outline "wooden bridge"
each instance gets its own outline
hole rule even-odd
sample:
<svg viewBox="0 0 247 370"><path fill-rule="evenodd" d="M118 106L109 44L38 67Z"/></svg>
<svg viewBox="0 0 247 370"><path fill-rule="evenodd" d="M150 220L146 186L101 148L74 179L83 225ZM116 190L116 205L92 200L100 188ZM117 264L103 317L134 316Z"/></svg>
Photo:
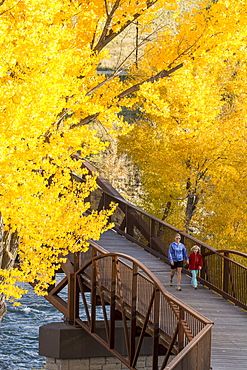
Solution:
<svg viewBox="0 0 247 370"><path fill-rule="evenodd" d="M247 255L236 251L224 250L219 251L128 203L108 184L99 177L98 181L99 189L90 195L92 210L106 209L113 200L117 205L117 210L112 217L115 227L103 234L99 242L92 241L88 252L71 255L62 267L64 278L55 286L50 287L47 298L65 317L69 324L81 327L93 337L130 369L138 369L138 360L145 337L152 338L152 369L196 370L247 369L247 266ZM194 243L200 246L204 261L204 265L199 278L199 287L195 292L190 283L190 272L183 268L182 291L169 286L169 277L170 269L167 256L168 247L178 231L188 251ZM123 350L118 347L115 337L116 327L120 323L125 345ZM97 307L101 308L104 330L99 333L96 317ZM60 293L67 287L67 299L62 298ZM77 182L83 180L75 176ZM93 170L87 163L88 169Z"/></svg>

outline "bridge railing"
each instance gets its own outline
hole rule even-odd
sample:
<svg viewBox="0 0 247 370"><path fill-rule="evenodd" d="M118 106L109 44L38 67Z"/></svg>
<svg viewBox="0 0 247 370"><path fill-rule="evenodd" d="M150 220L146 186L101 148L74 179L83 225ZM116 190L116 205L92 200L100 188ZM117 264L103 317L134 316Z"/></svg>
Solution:
<svg viewBox="0 0 247 370"><path fill-rule="evenodd" d="M175 234L179 232L188 252L195 243L200 246L204 262L203 268L198 279L201 283L207 286L242 308L247 309L247 254L231 250L218 250L182 231L129 203L108 183L104 179L99 176L97 181L99 188L91 194L89 199L91 203L92 210L107 209L112 201L117 204L117 208L111 220L115 225L115 230L133 242L139 245L149 252L168 263L168 249L170 244L174 239ZM95 170L87 163L83 164L91 171ZM184 268L184 272L190 275L192 274Z"/></svg>
<svg viewBox="0 0 247 370"><path fill-rule="evenodd" d="M151 350L153 370L171 369L176 370L182 369L189 370L195 366L197 356L194 354L200 352L200 362L204 365L199 369L210 370L211 334L212 322L167 292L157 278L141 263L134 258L122 254L108 253L95 243L91 242L89 250L85 253L76 253L70 256L62 268L65 277L55 286L51 287L46 298L59 310L63 313L69 322L84 329L130 369L137 369L141 366L138 361L144 342L148 339L148 346ZM117 332L120 328L123 339L121 346L117 338ZM66 287L67 295L61 294Z"/></svg>

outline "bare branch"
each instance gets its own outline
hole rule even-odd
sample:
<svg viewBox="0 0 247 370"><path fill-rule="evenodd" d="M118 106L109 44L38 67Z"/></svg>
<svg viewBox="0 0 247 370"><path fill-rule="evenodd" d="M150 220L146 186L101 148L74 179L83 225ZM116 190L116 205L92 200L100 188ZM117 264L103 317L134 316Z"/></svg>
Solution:
<svg viewBox="0 0 247 370"><path fill-rule="evenodd" d="M147 7L140 12L133 15L132 20L128 20L117 32L113 32L111 28L109 31L109 27L112 20L113 14L114 16L113 10L114 12L116 11L115 7L118 2L119 4L119 1L116 2L107 20L103 31L99 40L97 44L94 48L93 50L98 52L100 51L110 42L116 37L124 31L128 26L136 21L142 14L144 10L146 10L155 4L158 0L153 0L155 1L149 2L147 3ZM107 32L108 30L108 34L107 36Z"/></svg>
<svg viewBox="0 0 247 370"><path fill-rule="evenodd" d="M109 15L108 15L108 11L106 7L107 18L100 38L95 48L94 47L94 51L100 51L105 45L106 44L102 41L105 40L107 34L109 30L110 25L113 18L114 14L118 8L120 3L120 0L116 0L115 4L113 6ZM99 46L101 44L103 45L100 49ZM106 6L106 2L105 5Z"/></svg>
<svg viewBox="0 0 247 370"><path fill-rule="evenodd" d="M15 7L21 0L18 0L20 1L16 1L18 2L11 7L0 13L0 16L6 13ZM6 0L2 0L2 3L1 1L0 5L3 5L5 1Z"/></svg>
<svg viewBox="0 0 247 370"><path fill-rule="evenodd" d="M141 85L145 83L145 82L149 82L153 83L162 78L168 77L177 70L183 67L183 62L175 67L169 70L163 70L154 76L151 77L139 83L132 86L121 93L117 96L119 100L139 90ZM88 116L83 119L81 119L79 123L72 125L71 128L82 126L89 123L90 122L95 119L99 116L99 113L95 113L95 114Z"/></svg>
<svg viewBox="0 0 247 370"><path fill-rule="evenodd" d="M108 18L109 16L108 5L106 0L104 0L106 13L107 15Z"/></svg>

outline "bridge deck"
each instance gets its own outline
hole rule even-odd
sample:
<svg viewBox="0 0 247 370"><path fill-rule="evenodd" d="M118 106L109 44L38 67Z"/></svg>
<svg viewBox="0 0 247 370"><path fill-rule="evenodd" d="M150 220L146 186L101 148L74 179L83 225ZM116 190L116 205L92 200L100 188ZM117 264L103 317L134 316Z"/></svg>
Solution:
<svg viewBox="0 0 247 370"><path fill-rule="evenodd" d="M175 285L172 287L169 286L169 280L170 268L167 264L163 262L129 241L115 232L111 230L103 234L98 244L110 252L123 253L132 256L144 264L161 282L169 292L214 322L212 337L212 356L211 365L213 370L230 369L247 370L247 312L239 308L207 288L200 285L196 291L190 286L190 277L182 275L182 291L178 292Z"/></svg>

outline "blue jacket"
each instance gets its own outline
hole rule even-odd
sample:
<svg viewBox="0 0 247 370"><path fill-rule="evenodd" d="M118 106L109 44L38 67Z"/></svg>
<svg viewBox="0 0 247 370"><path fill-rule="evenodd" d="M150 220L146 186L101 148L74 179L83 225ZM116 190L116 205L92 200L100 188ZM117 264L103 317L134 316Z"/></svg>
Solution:
<svg viewBox="0 0 247 370"><path fill-rule="evenodd" d="M168 252L168 257L170 262L174 262L183 261L184 259L188 260L189 259L184 244L174 242L170 244Z"/></svg>

